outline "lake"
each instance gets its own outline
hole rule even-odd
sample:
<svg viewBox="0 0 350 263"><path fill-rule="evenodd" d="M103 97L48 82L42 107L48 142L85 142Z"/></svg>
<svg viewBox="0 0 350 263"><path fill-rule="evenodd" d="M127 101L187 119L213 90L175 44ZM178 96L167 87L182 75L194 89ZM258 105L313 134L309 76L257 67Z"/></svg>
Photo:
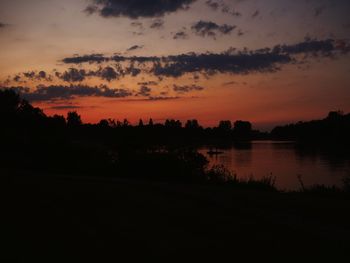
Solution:
<svg viewBox="0 0 350 263"><path fill-rule="evenodd" d="M229 147L221 148L204 147L199 149L199 152L206 156L210 162L208 166L217 165L223 165L241 178L247 178L252 176L255 178L261 178L265 176L272 176L276 178L276 186L282 190L295 190L300 189L300 183L297 176L300 175L305 186L308 186L316 184L333 185L341 186L343 178L350 175L350 156L342 153L331 151L307 150L298 148L295 143L291 142L267 141L254 141L252 142L235 144ZM220 154L207 154L210 150L222 152Z"/></svg>

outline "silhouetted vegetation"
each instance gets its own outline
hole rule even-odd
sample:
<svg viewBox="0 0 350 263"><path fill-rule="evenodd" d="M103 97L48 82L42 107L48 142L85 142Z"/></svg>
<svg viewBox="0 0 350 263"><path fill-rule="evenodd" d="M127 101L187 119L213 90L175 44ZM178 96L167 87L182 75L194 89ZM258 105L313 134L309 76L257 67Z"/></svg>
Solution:
<svg viewBox="0 0 350 263"><path fill-rule="evenodd" d="M290 140L295 140L303 144L307 144L330 145L350 145L350 114L345 114L340 111L331 111L325 119L306 122L300 122L274 128L271 133L271 138L277 139Z"/></svg>
<svg viewBox="0 0 350 263"><path fill-rule="evenodd" d="M205 171L208 162L205 157L196 151L195 145L206 142L224 141L234 139L236 130L232 129L230 121L221 121L218 127L205 129L199 125L198 120L189 120L184 127L179 120L167 119L164 124L154 123L152 119L145 125L141 119L137 126L132 126L126 119L121 122L109 119L101 121L97 124L83 124L80 115L76 112L69 112L67 118L57 115L50 117L45 115L41 109L34 107L11 90L0 90L0 115L2 123L1 136L1 164L3 168L52 172L70 174L116 176L130 178L140 178L181 181L193 181L202 182L206 180ZM248 138L253 134L250 128L246 136L239 135Z"/></svg>
<svg viewBox="0 0 350 263"><path fill-rule="evenodd" d="M221 165L216 165L209 169L206 173L209 182L217 184L223 184L228 185L233 187L246 188L257 190L272 191L277 191L275 184L276 178L271 176L267 176L260 179L256 179L252 176L247 179L243 178L239 178L236 174L234 174L223 166Z"/></svg>
<svg viewBox="0 0 350 263"><path fill-rule="evenodd" d="M245 186L250 186L258 189L275 190L273 178L241 180L225 169L216 167L209 169L208 162L205 157L197 152L197 147L204 144L219 146L223 148L233 145L244 148L251 147L249 141L255 139L266 139L270 138L308 140L322 139L334 141L347 140L349 129L350 117L339 112L333 112L324 120L301 123L276 128L269 134L253 130L251 122L239 120L233 123L228 120L221 120L216 128L203 128L196 119L189 120L183 125L179 120L167 119L164 124L156 123L151 119L145 124L142 119L135 127L125 118L122 122L109 119L104 119L96 124L84 124L78 112L69 112L67 118L58 115L46 116L41 109L34 107L11 90L0 90L0 116L2 124L0 148L1 166L5 169L16 169L26 171L44 171L55 173L82 175L91 175L189 182L206 182Z"/></svg>
<svg viewBox="0 0 350 263"><path fill-rule="evenodd" d="M303 182L301 174L300 176L299 174L298 179L300 183L300 188L299 193L318 195L327 196L335 196L339 195L341 196L345 194L350 194L350 176L343 178L343 183L342 187L340 187L332 185L331 186L322 184L317 184L306 187Z"/></svg>
<svg viewBox="0 0 350 263"><path fill-rule="evenodd" d="M241 149L250 149L252 138L270 138L267 134L253 131L249 122L238 121L233 124L229 121L222 121L215 128L202 128L196 119L187 121L184 127L178 120L168 120L163 124L154 123L151 118L146 125L141 119L136 127L126 121L102 120L97 124L83 124L78 112L69 112L67 118L57 115L49 117L11 91L0 89L0 117L2 125L0 132L0 159L1 183L5 190L4 216L10 223L4 237L9 248L3 250L19 262L32 261L43 258L59 262L76 257L78 261L95 258L97 262L105 259L125 257L129 259L159 256L162 260L171 258L181 250L197 259L211 255L214 261L221 255L226 259L232 256L232 247L243 253L245 258L251 253L251 245L264 251L273 247L282 257L296 244L307 252L311 249L329 251L346 255L349 242L349 179L344 180L344 188L323 186L303 187L301 191L284 193L276 189L274 177L241 179L222 166L208 167L208 160L196 151L196 146L203 143L214 144L224 148L231 144Z"/></svg>

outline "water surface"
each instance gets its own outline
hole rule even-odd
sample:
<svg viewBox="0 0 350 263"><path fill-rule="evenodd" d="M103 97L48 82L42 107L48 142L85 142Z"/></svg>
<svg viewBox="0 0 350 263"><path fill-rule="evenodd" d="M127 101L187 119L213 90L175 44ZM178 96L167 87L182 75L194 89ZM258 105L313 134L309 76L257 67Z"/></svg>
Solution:
<svg viewBox="0 0 350 263"><path fill-rule="evenodd" d="M209 165L221 164L240 177L246 178L252 176L255 178L260 178L271 175L276 177L276 186L280 189L284 189L295 190L301 187L297 176L300 175L304 184L309 186L315 184L334 185L341 186L343 178L350 175L350 156L336 151L325 151L300 149L295 143L291 142L265 141L254 141L250 143L241 143L235 144L229 147L221 148L204 147L198 150L207 157L210 162ZM223 152L221 154L213 155L207 154L210 150Z"/></svg>

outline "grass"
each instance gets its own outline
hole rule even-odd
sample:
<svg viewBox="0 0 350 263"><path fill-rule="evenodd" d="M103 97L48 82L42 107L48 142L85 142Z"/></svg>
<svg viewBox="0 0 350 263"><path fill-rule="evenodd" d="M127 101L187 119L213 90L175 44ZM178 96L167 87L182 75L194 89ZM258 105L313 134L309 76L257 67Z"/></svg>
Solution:
<svg viewBox="0 0 350 263"><path fill-rule="evenodd" d="M341 187L336 186L332 185L316 184L309 186L305 186L301 175L298 175L298 179L301 187L299 191L297 192L309 194L324 195L345 195L350 194L350 178L349 176L344 178L343 181L343 186Z"/></svg>
<svg viewBox="0 0 350 263"><path fill-rule="evenodd" d="M267 191L271 191L275 192L278 191L275 185L276 178L272 176L266 176L260 179L257 179L252 176L247 179L245 178L240 178L235 174L230 171L222 165L216 165L209 169L206 173L207 178L210 183L230 185L239 188L259 190Z"/></svg>
<svg viewBox="0 0 350 263"><path fill-rule="evenodd" d="M236 188L256 190L262 191L279 192L294 192L296 191L284 191L278 190L275 184L277 178L273 176L265 176L259 179L255 178L252 176L248 178L239 178L237 174L233 173L224 166L222 165L215 165L206 171L207 182L214 184L231 186ZM345 195L350 194L350 176L343 179L343 187L334 186L330 186L322 184L316 184L309 186L305 186L301 175L297 175L301 188L295 192L301 193L320 195Z"/></svg>

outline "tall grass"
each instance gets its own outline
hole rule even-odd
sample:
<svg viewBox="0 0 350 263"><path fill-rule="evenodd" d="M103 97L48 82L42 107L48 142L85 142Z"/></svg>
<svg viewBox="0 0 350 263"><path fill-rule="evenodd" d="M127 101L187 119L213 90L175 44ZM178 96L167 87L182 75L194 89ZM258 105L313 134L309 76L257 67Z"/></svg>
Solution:
<svg viewBox="0 0 350 263"><path fill-rule="evenodd" d="M297 175L301 187L299 191L297 192L314 194L327 195L350 194L350 176L345 177L343 180L343 185L340 187L333 185L330 186L322 184L316 184L309 186L305 186L301 175Z"/></svg>
<svg viewBox="0 0 350 263"><path fill-rule="evenodd" d="M262 178L257 179L252 176L248 178L238 178L237 174L233 173L222 165L216 165L206 171L207 178L210 183L230 185L238 188L247 189L261 190L268 191L274 191L274 192L278 191L275 185L276 178L272 176L266 176Z"/></svg>

